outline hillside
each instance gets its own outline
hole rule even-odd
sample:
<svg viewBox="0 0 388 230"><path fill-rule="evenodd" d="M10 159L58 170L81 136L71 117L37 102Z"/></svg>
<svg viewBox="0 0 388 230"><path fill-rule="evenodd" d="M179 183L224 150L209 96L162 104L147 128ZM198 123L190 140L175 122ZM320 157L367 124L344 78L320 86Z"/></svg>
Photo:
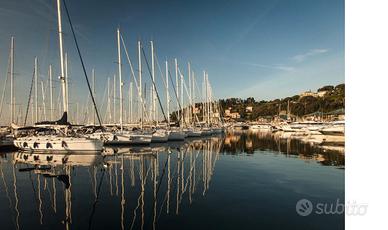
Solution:
<svg viewBox="0 0 388 230"><path fill-rule="evenodd" d="M287 107L289 107L290 114L299 117L310 114L317 113L323 113L323 114L342 109L345 107L345 84L340 84L336 86L327 85L321 88L316 92L307 92L289 97L267 101L263 100L257 102L252 96L246 99L234 98L224 99L220 100L220 104L223 111L223 115L225 115L225 111L232 113L238 113L242 119L249 120L255 120L262 117L270 117L281 114L287 113Z"/></svg>

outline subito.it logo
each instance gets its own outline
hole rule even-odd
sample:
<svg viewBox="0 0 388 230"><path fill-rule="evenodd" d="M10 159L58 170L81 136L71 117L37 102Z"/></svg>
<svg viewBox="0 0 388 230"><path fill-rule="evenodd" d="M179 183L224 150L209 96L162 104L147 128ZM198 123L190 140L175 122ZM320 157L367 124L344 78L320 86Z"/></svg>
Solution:
<svg viewBox="0 0 388 230"><path fill-rule="evenodd" d="M312 202L306 199L300 199L296 204L296 212L301 216L307 216L311 214L313 210L313 206Z"/></svg>

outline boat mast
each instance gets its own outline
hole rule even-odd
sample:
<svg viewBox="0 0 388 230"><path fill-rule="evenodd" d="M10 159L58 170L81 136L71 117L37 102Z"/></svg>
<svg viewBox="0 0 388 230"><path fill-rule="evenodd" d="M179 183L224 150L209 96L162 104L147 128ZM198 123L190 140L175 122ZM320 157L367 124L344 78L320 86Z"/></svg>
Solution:
<svg viewBox="0 0 388 230"><path fill-rule="evenodd" d="M50 120L51 120L55 119L53 117L53 93L52 76L52 66L50 63L49 68L49 79L50 95Z"/></svg>
<svg viewBox="0 0 388 230"><path fill-rule="evenodd" d="M70 107L69 106L69 102L68 97L69 99L68 91L69 87L68 89L68 56L66 51L65 56L65 75L66 91L66 108Z"/></svg>
<svg viewBox="0 0 388 230"><path fill-rule="evenodd" d="M208 73L206 73L206 86L207 92L208 108L209 106L208 111L208 122L210 126L211 123L211 119L210 115L211 111L211 106L210 93L210 89L208 77Z"/></svg>
<svg viewBox="0 0 388 230"><path fill-rule="evenodd" d="M196 106L195 108L195 86L194 88L195 84L195 75L193 70L192 75L192 112L193 120L193 124L195 124L195 119L196 115L194 114Z"/></svg>
<svg viewBox="0 0 388 230"><path fill-rule="evenodd" d="M152 98L151 96L152 104L152 115L151 117L154 122L156 121L156 95L155 90L156 92L155 86L153 83L152 90ZM152 72L152 81L155 82L155 71L154 54L154 48L153 41L150 41L151 45L151 51L152 57L151 55Z"/></svg>
<svg viewBox="0 0 388 230"><path fill-rule="evenodd" d="M188 62L188 72L189 88L189 101L187 109L188 111L188 122L191 126L192 119L191 118L192 115L191 110L192 99L191 82L191 69L190 62Z"/></svg>
<svg viewBox="0 0 388 230"><path fill-rule="evenodd" d="M287 104L287 122L290 118L290 102L288 99Z"/></svg>
<svg viewBox="0 0 388 230"><path fill-rule="evenodd" d="M130 112L130 123L134 122L133 121L133 83L131 80L130 84L130 88L129 92L130 96L129 94L130 100L129 106Z"/></svg>
<svg viewBox="0 0 388 230"><path fill-rule="evenodd" d="M10 69L10 78L11 90L10 102L11 110L11 123L13 123L15 119L14 120L15 112L15 105L14 88L14 82L13 84L14 78L14 38L12 35L11 40L11 52Z"/></svg>
<svg viewBox="0 0 388 230"><path fill-rule="evenodd" d="M141 54L141 43L142 42L138 41L138 56L139 74L139 94L141 105L139 108L141 115L140 120L141 130L143 127L143 107L144 105L142 97L142 71Z"/></svg>
<svg viewBox="0 0 388 230"><path fill-rule="evenodd" d="M76 119L78 126L80 124L79 121L79 104L77 101L76 106Z"/></svg>
<svg viewBox="0 0 388 230"><path fill-rule="evenodd" d="M64 70L64 66L63 43L62 28L61 13L61 1L59 0L57 0L58 21L58 31L59 39L60 59L60 74L59 79L61 80L62 92L63 108L63 112L67 114L68 109L67 98L66 96L67 94L66 82Z"/></svg>
<svg viewBox="0 0 388 230"><path fill-rule="evenodd" d="M207 111L206 113L207 107L207 102L206 85L206 73L207 72L203 71L203 81L202 85L203 87L202 92L203 90L202 94L203 100L202 98L203 104L203 111L202 109L203 113L203 121L205 121L205 114L207 115ZM206 124L207 122L207 116L206 117Z"/></svg>
<svg viewBox="0 0 388 230"><path fill-rule="evenodd" d="M110 77L108 77L108 85L107 92L108 90L107 95L107 109L109 121L108 123L110 124L111 122L111 102L110 87Z"/></svg>
<svg viewBox="0 0 388 230"><path fill-rule="evenodd" d="M93 67L92 72L92 94L94 98L95 96L95 70ZM93 125L94 125L97 123L95 122L96 118L95 113L93 113ZM67 69L66 72L67 74Z"/></svg>
<svg viewBox="0 0 388 230"><path fill-rule="evenodd" d="M41 82L42 98L43 111L44 119L45 120L47 120L46 112L46 108L45 97L44 84L42 80Z"/></svg>
<svg viewBox="0 0 388 230"><path fill-rule="evenodd" d="M178 73L178 65L176 57L175 59L175 68L176 86L177 106L177 121L179 121L180 115L179 97L179 88Z"/></svg>
<svg viewBox="0 0 388 230"><path fill-rule="evenodd" d="M119 83L119 89L120 107L120 125L121 133L123 130L123 101L122 88L123 84L122 81L122 76L121 59L121 55L120 38L120 30L118 27L117 32L117 36L118 54L118 65Z"/></svg>
<svg viewBox="0 0 388 230"><path fill-rule="evenodd" d="M185 116L184 110L184 106L183 102L184 104L183 95L183 76L180 72L179 70L180 76L180 89L181 93L180 91L181 95L180 99L181 101L182 111L181 115L182 125L183 127L183 119L185 119L184 114Z"/></svg>
<svg viewBox="0 0 388 230"><path fill-rule="evenodd" d="M168 129L170 126L170 106L169 108L170 104L169 91L169 83L168 78L169 80L168 73L168 62L167 59L165 64L166 72L166 98L167 108L166 106L167 110L167 119Z"/></svg>
<svg viewBox="0 0 388 230"><path fill-rule="evenodd" d="M113 80L113 122L115 126L116 124L116 76L114 73Z"/></svg>
<svg viewBox="0 0 388 230"><path fill-rule="evenodd" d="M34 63L35 73L35 78L34 83L35 89L34 93L35 97L34 96L35 113L35 122L39 121L38 120L38 60L36 56L35 59Z"/></svg>

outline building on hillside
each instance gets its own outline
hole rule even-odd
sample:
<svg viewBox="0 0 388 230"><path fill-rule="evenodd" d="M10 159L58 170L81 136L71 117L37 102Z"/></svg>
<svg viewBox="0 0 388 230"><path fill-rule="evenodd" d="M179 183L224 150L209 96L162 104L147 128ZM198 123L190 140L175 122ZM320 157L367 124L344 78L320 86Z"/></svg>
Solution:
<svg viewBox="0 0 388 230"><path fill-rule="evenodd" d="M323 97L329 92L327 91L321 91L317 92L318 97Z"/></svg>
<svg viewBox="0 0 388 230"><path fill-rule="evenodd" d="M251 106L247 106L246 108L246 112L252 113L251 112L253 111L253 107Z"/></svg>
<svg viewBox="0 0 388 230"><path fill-rule="evenodd" d="M299 95L301 97L311 96L314 97L323 97L329 92L327 91L312 92L311 90L304 92Z"/></svg>
<svg viewBox="0 0 388 230"><path fill-rule="evenodd" d="M230 113L230 118L234 119L238 119L241 118L240 114L236 112L234 113Z"/></svg>
<svg viewBox="0 0 388 230"><path fill-rule="evenodd" d="M229 108L224 110L224 117L226 121L230 120L234 119L232 120L240 119L241 117L239 113L237 112L232 112L232 108L230 106Z"/></svg>

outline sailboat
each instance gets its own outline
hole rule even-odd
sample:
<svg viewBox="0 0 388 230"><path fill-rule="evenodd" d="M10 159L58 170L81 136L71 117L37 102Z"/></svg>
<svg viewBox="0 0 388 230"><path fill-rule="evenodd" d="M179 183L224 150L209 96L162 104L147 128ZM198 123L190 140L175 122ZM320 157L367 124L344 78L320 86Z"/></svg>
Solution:
<svg viewBox="0 0 388 230"><path fill-rule="evenodd" d="M168 63L166 60L166 80L167 106L167 116L168 116L167 120L167 124L170 132L169 135L168 140L171 141L184 141L187 136L183 130L179 127L171 127L170 119L169 102L170 100L168 87L169 85L168 80L170 76L171 78L168 68ZM172 84L177 101L177 108L182 108L179 102L179 98L173 83L172 79L170 78L171 80L171 84ZM177 59L175 59L175 67L176 85L178 89L178 74ZM178 110L178 117L179 115L179 109ZM177 121L177 124L179 124L179 121Z"/></svg>
<svg viewBox="0 0 388 230"><path fill-rule="evenodd" d="M154 45L153 41L150 42L151 48L151 60L152 74L151 72L152 78L152 98L151 96L152 102L152 110L151 108L152 114L151 118L154 122L158 123L155 121L157 120L156 113L156 101L157 97L159 97L156 92L155 77L155 62ZM170 131L163 129L159 128L157 123L156 126L154 130L153 130L151 142L154 143L158 143L167 142L169 137Z"/></svg>
<svg viewBox="0 0 388 230"><path fill-rule="evenodd" d="M61 73L60 77L62 90L63 112L62 118L56 121L45 121L36 123L34 126L28 127L15 127L15 133L19 135L14 141L15 146L23 150L36 152L67 151L65 152L84 151L101 151L103 148L103 142L97 139L93 139L76 134L71 128L71 125L68 121L67 116L68 112L67 89L66 83L67 79L65 78L64 69L63 43L62 32L61 5L61 1L57 0L58 25L60 60Z"/></svg>
<svg viewBox="0 0 388 230"><path fill-rule="evenodd" d="M12 124L14 122L15 108L14 86L14 37L11 37L11 43L9 61L10 59L10 73L10 105L11 119L10 123ZM11 131L8 127L6 128L2 128L0 131L0 148L6 148L13 147L13 143L14 137L11 133ZM0 111L4 108L2 108L4 96L7 79L7 75L6 77L4 87L3 96L1 102Z"/></svg>
<svg viewBox="0 0 388 230"><path fill-rule="evenodd" d="M119 130L115 131L108 131L100 130L97 132L93 132L87 136L92 139L101 140L106 144L117 145L127 145L131 144L136 145L145 145L150 144L153 136L149 133L145 133L141 130L124 130L123 125L123 88L122 74L121 51L121 37L120 30L118 27L117 32L117 40L118 62L119 89L119 96L120 104L119 102L120 112L120 116L119 120L120 124ZM139 45L139 69L141 69L140 57L140 42ZM141 79L141 72L140 70L139 75ZM141 94L139 93L139 94L141 98Z"/></svg>

